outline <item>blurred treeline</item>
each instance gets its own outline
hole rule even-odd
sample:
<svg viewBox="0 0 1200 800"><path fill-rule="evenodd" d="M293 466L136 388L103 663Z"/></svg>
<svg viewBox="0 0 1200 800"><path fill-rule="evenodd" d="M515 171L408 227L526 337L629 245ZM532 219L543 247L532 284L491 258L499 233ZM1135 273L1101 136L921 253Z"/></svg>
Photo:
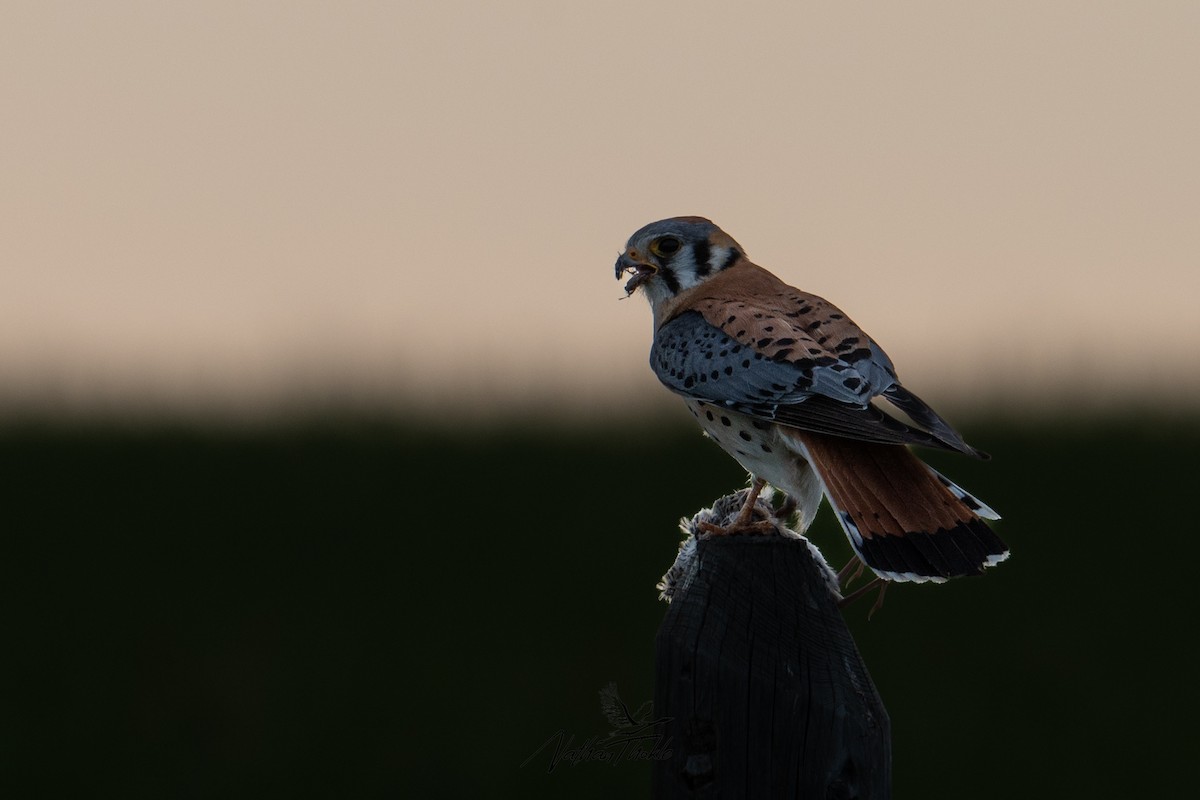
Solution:
<svg viewBox="0 0 1200 800"><path fill-rule="evenodd" d="M0 734L0 792L5 796L641 797L649 793L645 763L550 765L549 749L520 765L558 730L583 741L609 732L598 703L598 690L612 681L631 708L650 698L654 632L664 611L653 586L675 557L678 518L743 485L741 468L695 431L683 414L598 431L560 424L457 428L448 422L412 427L382 420L332 419L263 427L9 423L1 429L0 629L4 637ZM995 456L990 463L926 453L941 469L1005 514L999 528L1014 556L985 577L938 586L894 586L881 613L868 623L865 603L846 612L893 722L895 797L950 798L1186 796L1199 743L1193 569L1200 419L1131 414L1076 422L1053 420L966 425L967 438ZM836 566L849 554L841 533L824 511L811 534Z"/></svg>

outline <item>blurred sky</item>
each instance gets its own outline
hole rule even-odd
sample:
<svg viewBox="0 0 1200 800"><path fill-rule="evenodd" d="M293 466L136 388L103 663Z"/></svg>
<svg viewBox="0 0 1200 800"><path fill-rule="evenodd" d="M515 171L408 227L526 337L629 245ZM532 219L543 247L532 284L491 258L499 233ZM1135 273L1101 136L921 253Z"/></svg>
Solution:
<svg viewBox="0 0 1200 800"><path fill-rule="evenodd" d="M483 410L619 400L621 409L669 401L646 366L651 316L640 297L624 302L611 265L629 233L650 220L681 214L707 215L736 237L756 262L841 306L890 352L908 386L937 403L1010 407L1139 401L1186 406L1200 385L1200 4L1188 2L839 3L567 2L305 3L9 2L0 12L0 398L8 407L260 409L301 402L468 402Z"/></svg>

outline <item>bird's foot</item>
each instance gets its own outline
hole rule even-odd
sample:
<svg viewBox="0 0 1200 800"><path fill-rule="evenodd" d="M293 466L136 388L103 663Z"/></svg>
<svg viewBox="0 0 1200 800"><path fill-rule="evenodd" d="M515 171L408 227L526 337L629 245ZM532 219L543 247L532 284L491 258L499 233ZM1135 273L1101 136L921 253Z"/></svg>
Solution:
<svg viewBox="0 0 1200 800"><path fill-rule="evenodd" d="M854 592L842 598L838 605L839 608L845 608L851 603L874 589L878 588L878 595L875 602L868 613L868 621L882 606L886 590L888 586L889 582L882 578L876 578Z"/></svg>
<svg viewBox="0 0 1200 800"><path fill-rule="evenodd" d="M712 536L759 534L759 535L771 532L776 529L776 522L769 520L764 520L740 522L736 520L728 526L722 526L708 522L698 522L697 526L702 533Z"/></svg>
<svg viewBox="0 0 1200 800"><path fill-rule="evenodd" d="M855 553L838 574L837 577L839 587L846 588L862 574L865 566L864 562Z"/></svg>
<svg viewBox="0 0 1200 800"><path fill-rule="evenodd" d="M757 500L766 483L764 479L754 478L745 500L737 516L727 525L723 526L708 522L700 522L697 527L703 532L711 536L756 534L763 534L776 530L776 521L770 513L766 519L755 520Z"/></svg>

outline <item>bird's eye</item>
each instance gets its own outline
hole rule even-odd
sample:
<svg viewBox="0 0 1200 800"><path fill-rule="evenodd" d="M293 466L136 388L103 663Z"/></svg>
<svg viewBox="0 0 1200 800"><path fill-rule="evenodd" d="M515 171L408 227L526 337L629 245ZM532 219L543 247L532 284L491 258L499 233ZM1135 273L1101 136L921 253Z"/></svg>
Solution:
<svg viewBox="0 0 1200 800"><path fill-rule="evenodd" d="M654 254L667 257L672 256L680 250L682 243L678 238L667 236L659 239L652 243L651 249Z"/></svg>

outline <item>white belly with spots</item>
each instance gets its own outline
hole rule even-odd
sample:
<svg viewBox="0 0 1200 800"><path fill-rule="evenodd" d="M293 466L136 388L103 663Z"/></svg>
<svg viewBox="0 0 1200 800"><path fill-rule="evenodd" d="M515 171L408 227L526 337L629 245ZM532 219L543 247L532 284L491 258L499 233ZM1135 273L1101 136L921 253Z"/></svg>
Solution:
<svg viewBox="0 0 1200 800"><path fill-rule="evenodd" d="M802 455L795 448L795 444L781 433L777 424L760 420L703 401L685 400L686 404L706 433L753 475L762 479L791 496L797 501L800 512L800 528L802 533L814 517L821 498L821 487L816 475Z"/></svg>

